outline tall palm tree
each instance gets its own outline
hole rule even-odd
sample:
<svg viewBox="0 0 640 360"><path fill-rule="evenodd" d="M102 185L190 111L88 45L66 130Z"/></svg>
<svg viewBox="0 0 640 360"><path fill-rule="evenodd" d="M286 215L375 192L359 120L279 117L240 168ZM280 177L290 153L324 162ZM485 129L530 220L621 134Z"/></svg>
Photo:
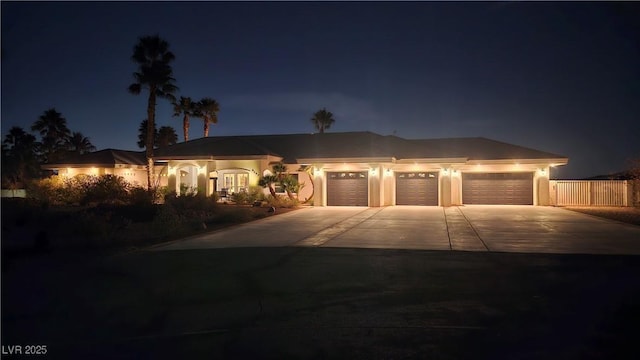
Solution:
<svg viewBox="0 0 640 360"><path fill-rule="evenodd" d="M314 125L316 129L320 133L324 133L324 131L329 129L331 125L335 122L335 120L332 113L323 108L315 113L311 119L311 121Z"/></svg>
<svg viewBox="0 0 640 360"><path fill-rule="evenodd" d="M175 103L175 96L173 95L177 90L173 76L173 70L170 64L176 57L169 49L169 43L161 38L157 35L140 37L138 42L134 47L133 54L131 58L138 66L137 70L133 75L135 82L129 86L129 91L133 94L140 94L143 88L147 89L149 92L147 107L147 117L149 124L147 128L146 144L147 170L148 189L151 190L153 182L153 157L155 121L155 107L157 98L165 98Z"/></svg>
<svg viewBox="0 0 640 360"><path fill-rule="evenodd" d="M196 108L196 116L202 119L204 123L204 137L208 137L209 131L209 124L211 123L216 124L218 121L217 113L219 112L219 105L217 101L211 98L205 97L198 102Z"/></svg>
<svg viewBox="0 0 640 360"><path fill-rule="evenodd" d="M41 150L45 162L50 162L56 160L66 149L66 144L71 133L67 126L66 119L58 112L53 107L44 112L32 126L30 130L39 132L42 138L41 143Z"/></svg>
<svg viewBox="0 0 640 360"><path fill-rule="evenodd" d="M158 148L165 147L171 145L176 144L178 140L178 136L174 128L170 126L163 126L159 128L157 135L157 139L156 144Z"/></svg>
<svg viewBox="0 0 640 360"><path fill-rule="evenodd" d="M81 132L73 132L71 136L67 140L67 146L70 151L78 154L82 154L89 153L96 150L96 147L91 143L89 138L84 136Z"/></svg>
<svg viewBox="0 0 640 360"><path fill-rule="evenodd" d="M183 124L184 142L188 141L189 137L189 132L188 134L190 124L189 123L189 117L194 115L196 102L195 104L190 97L181 97L179 102L174 102L174 116L178 116L183 115Z"/></svg>

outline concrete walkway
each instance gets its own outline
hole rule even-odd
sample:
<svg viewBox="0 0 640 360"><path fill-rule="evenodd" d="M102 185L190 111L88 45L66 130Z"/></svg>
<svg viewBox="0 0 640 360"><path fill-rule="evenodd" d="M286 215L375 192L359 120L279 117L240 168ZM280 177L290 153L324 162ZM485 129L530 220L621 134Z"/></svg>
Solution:
<svg viewBox="0 0 640 360"><path fill-rule="evenodd" d="M558 208L525 206L477 206L443 207L400 206L379 208L347 207L327 207L307 208L231 228L154 247L153 250L203 249L210 248L308 246L315 247L370 248L537 253L624 254L640 254L640 227L616 222Z"/></svg>

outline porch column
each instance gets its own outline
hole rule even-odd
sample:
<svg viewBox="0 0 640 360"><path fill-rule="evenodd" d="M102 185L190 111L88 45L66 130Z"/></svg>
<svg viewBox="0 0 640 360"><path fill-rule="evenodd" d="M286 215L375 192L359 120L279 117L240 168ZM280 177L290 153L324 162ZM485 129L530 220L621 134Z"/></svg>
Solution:
<svg viewBox="0 0 640 360"><path fill-rule="evenodd" d="M440 176L440 182L439 186L440 190L440 200L439 205L445 207L451 206L452 202L451 195L451 175L452 169L444 169L439 172Z"/></svg>
<svg viewBox="0 0 640 360"><path fill-rule="evenodd" d="M314 206L326 206L324 199L325 198L323 188L324 190L324 171L321 166L317 165L319 166L314 166L313 177L314 175L314 191L313 202Z"/></svg>
<svg viewBox="0 0 640 360"><path fill-rule="evenodd" d="M174 191L179 194L179 185L177 181L176 173L177 169L169 163L167 166L168 179L166 180L168 181L167 186L169 191Z"/></svg>
<svg viewBox="0 0 640 360"><path fill-rule="evenodd" d="M382 174L379 166L373 166L369 171L369 206L374 207L381 207L381 178Z"/></svg>
<svg viewBox="0 0 640 360"><path fill-rule="evenodd" d="M549 174L549 167L543 168L536 171L534 177L534 205L543 206L550 206L550 197Z"/></svg>

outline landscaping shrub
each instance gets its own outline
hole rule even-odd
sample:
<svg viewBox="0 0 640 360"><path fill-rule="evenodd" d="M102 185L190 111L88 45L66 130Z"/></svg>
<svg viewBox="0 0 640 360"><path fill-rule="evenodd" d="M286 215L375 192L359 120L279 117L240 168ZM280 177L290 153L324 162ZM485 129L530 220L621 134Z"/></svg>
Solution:
<svg viewBox="0 0 640 360"><path fill-rule="evenodd" d="M65 202L64 194L62 190L64 185L62 179L57 176L52 176L54 177L31 181L27 186L27 197L36 201L50 205L57 205Z"/></svg>
<svg viewBox="0 0 640 360"><path fill-rule="evenodd" d="M134 205L139 205L141 206L146 205L150 205L154 203L156 198L156 193L160 193L159 191L155 192L154 191L150 192L145 188L138 186L134 186L130 188L128 196L128 203Z"/></svg>
<svg viewBox="0 0 640 360"><path fill-rule="evenodd" d="M85 204L87 201L87 192L95 186L98 181L98 177L90 175L80 174L70 178L64 178L62 185L58 190L61 193L63 204L74 205Z"/></svg>
<svg viewBox="0 0 640 360"><path fill-rule="evenodd" d="M128 201L129 193L131 186L123 177L115 175L107 174L96 178L92 183L88 184L83 203L110 203L123 204Z"/></svg>
<svg viewBox="0 0 640 360"><path fill-rule="evenodd" d="M242 191L232 194L230 198L232 202L241 205L249 205L253 204L258 201L265 201L266 198L263 191L261 187L257 186L252 186L246 191Z"/></svg>
<svg viewBox="0 0 640 360"><path fill-rule="evenodd" d="M269 194L266 198L267 205L270 206L278 208L289 208L296 207L299 205L299 201L296 199L291 199L287 197L283 196L277 196L275 197Z"/></svg>
<svg viewBox="0 0 640 360"><path fill-rule="evenodd" d="M186 218L177 211L173 204L166 203L161 205L152 222L151 229L154 237L163 237L178 234L183 230L181 230Z"/></svg>

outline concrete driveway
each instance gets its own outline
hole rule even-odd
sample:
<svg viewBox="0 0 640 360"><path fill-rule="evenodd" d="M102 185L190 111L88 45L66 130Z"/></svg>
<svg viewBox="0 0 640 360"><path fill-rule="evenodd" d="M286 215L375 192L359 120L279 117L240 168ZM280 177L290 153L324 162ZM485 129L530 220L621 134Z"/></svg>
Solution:
<svg viewBox="0 0 640 360"><path fill-rule="evenodd" d="M457 207L434 207L402 206L378 208L346 207L325 207L307 208L223 230L157 246L152 250L171 250L238 247L275 247L292 246L442 250L539 253L620 254L640 254L640 227L616 222L558 208L548 207L486 205Z"/></svg>

